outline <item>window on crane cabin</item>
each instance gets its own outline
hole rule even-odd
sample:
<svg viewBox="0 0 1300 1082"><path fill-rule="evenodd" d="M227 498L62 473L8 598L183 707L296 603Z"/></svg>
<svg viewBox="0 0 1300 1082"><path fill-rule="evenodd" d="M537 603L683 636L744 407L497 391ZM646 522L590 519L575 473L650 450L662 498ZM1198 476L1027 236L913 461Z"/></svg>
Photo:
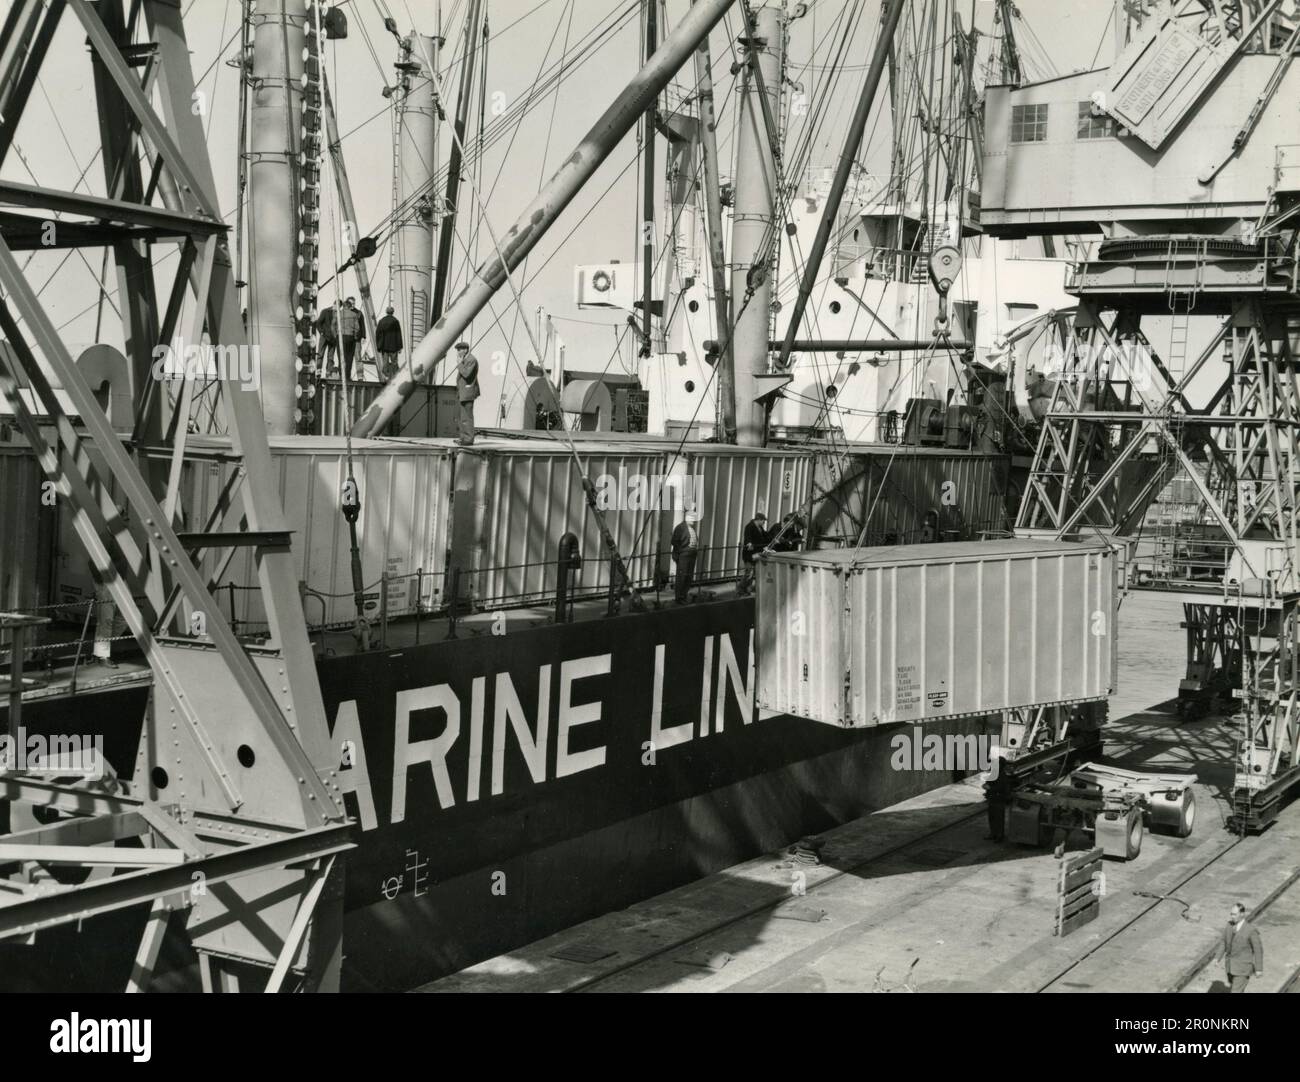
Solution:
<svg viewBox="0 0 1300 1082"><path fill-rule="evenodd" d="M1077 140L1108 138L1114 134L1114 128L1112 119L1104 114L1097 116L1093 115L1093 106L1091 101L1080 101L1078 105L1076 136Z"/></svg>
<svg viewBox="0 0 1300 1082"><path fill-rule="evenodd" d="M1044 104L1012 105L1010 127L1010 142L1015 143L1026 143L1046 141L1048 104Z"/></svg>

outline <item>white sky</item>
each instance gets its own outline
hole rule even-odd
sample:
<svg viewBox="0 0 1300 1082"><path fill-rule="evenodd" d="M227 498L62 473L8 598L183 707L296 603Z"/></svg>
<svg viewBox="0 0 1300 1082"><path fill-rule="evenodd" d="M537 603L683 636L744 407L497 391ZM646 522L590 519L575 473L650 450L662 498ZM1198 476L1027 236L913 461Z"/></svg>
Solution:
<svg viewBox="0 0 1300 1082"><path fill-rule="evenodd" d="M573 265L639 258L636 138L629 134L534 251L527 266L524 313L516 320L508 287L492 302L502 327L492 331L492 315L477 320L472 331L481 360L502 348L512 328L515 355L521 360L532 356L524 325L539 304L552 313L567 344L569 369L602 369L609 363L621 317L576 309L573 298ZM481 176L492 226L501 235L622 86L640 60L640 20L632 17L518 127L487 152ZM362 230L369 230L390 212L392 151L388 103L379 93L398 53L374 0L347 0L350 37L329 46L328 64L352 186ZM74 16L66 12L52 51L60 66L48 65L24 116L3 174L11 180L68 188L91 160L99 142L84 36ZM484 0L493 37L489 45L488 102L508 105L527 93L539 68L557 60L567 36L572 45L630 0ZM222 208L233 223L236 185L237 75L225 62L238 40L239 0L188 0L186 26L196 76L208 102L209 143ZM1110 62L1110 0L1018 0L1023 17L1061 73ZM67 253L39 253L32 259L33 278L69 343L93 342L102 252L88 249L57 267ZM811 156L813 167L832 165L870 56L880 0L866 0L837 89ZM440 67L453 112L466 0L386 0L402 31L442 32L447 40ZM814 0L807 15L791 25L788 78L812 90L829 60L830 49L812 50L842 14L854 8L850 0ZM716 98L722 104L732 86L728 56L740 26L735 9L712 35ZM988 29L994 9L990 0L957 0L963 21ZM379 304L388 286L388 248L369 263ZM887 124L872 125L870 147L860 156L871 168L888 142ZM719 135L724 181L730 177L730 117L721 119ZM103 193L102 169L96 161L79 190ZM1033 75L1043 73L1036 44L1021 42ZM496 402L498 389L494 376L484 371L485 401ZM104 339L120 341L113 312L106 311ZM459 241L452 293L467 272ZM667 0L669 20L681 18L688 0ZM174 266L174 255L163 245L154 250L162 268ZM364 27L385 70L378 68L357 23ZM451 136L442 130L441 162L447 161ZM625 339L621 359L633 365L634 347ZM479 258L488 255L489 238L480 233ZM457 227L463 240L471 223L463 215ZM328 249L322 259L322 280L327 277ZM511 366L506 379L517 380L519 370ZM357 292L349 277L344 293ZM467 190L461 206L474 203Z"/></svg>

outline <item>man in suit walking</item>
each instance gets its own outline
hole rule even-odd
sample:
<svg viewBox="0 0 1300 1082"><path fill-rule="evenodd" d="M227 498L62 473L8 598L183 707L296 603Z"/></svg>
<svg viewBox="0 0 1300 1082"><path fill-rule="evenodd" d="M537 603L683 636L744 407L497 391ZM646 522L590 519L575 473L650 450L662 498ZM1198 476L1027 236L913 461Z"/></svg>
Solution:
<svg viewBox="0 0 1300 1082"><path fill-rule="evenodd" d="M473 445L475 438L474 413L474 402L480 394L478 379L478 363L466 341L456 343L457 359L457 395L460 414L458 443L464 446Z"/></svg>
<svg viewBox="0 0 1300 1082"><path fill-rule="evenodd" d="M689 602L689 591L692 584L694 570L700 547L699 530L699 515L694 512L688 512L683 520L675 527L671 536L671 554L676 567L675 592L675 604L683 605Z"/></svg>
<svg viewBox="0 0 1300 1082"><path fill-rule="evenodd" d="M1262 942L1257 928L1246 921L1246 910L1244 904L1236 903L1231 907L1228 923L1223 934L1223 958L1231 993L1244 993L1250 977L1263 974L1263 957Z"/></svg>

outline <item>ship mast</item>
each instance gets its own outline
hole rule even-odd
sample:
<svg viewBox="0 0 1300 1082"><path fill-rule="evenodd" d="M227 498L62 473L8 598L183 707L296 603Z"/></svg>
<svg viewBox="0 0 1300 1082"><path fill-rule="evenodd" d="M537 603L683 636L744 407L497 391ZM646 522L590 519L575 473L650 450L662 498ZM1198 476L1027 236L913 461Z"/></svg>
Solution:
<svg viewBox="0 0 1300 1082"><path fill-rule="evenodd" d="M643 207L641 227L643 243L642 252L642 339L640 351L641 357L650 357L652 350L652 305L653 301L656 143L655 138L658 115L658 94L649 103L644 116ZM645 41L642 62L647 64L657 47L657 11L659 0L644 0L645 16Z"/></svg>
<svg viewBox="0 0 1300 1082"><path fill-rule="evenodd" d="M1001 82L1019 87L1023 81L1023 74L1018 47L1012 24L1015 8L1011 0L997 0L997 16L1002 28L1000 51L1001 69Z"/></svg>
<svg viewBox="0 0 1300 1082"><path fill-rule="evenodd" d="M904 0L892 0L882 16L879 34L869 70L838 162L830 191L813 245L807 257L797 299L781 347L778 368L784 369L787 365L823 258L838 216L839 207L861 145L866 125L886 63Z"/></svg>
<svg viewBox="0 0 1300 1082"><path fill-rule="evenodd" d="M251 273L248 303L248 336L261 359L262 399L267 431L274 436L295 432L296 379L293 361L296 353L295 288L298 278L295 256L299 221L297 191L301 82L307 43L304 4L272 0L255 0L251 17L253 32L248 180Z"/></svg>
<svg viewBox="0 0 1300 1082"><path fill-rule="evenodd" d="M743 446L763 446L767 413L760 379L768 373L770 311L772 287L769 263L775 235L775 217L780 179L776 166L778 150L774 117L779 116L785 31L785 13L777 7L762 7L746 18L746 37L742 42L750 56L742 93L734 187L731 266L732 346L735 394L736 442Z"/></svg>
<svg viewBox="0 0 1300 1082"><path fill-rule="evenodd" d="M395 65L398 75L398 143L395 194L396 205L390 295L403 327L404 359L409 359L411 348L427 331L430 311L436 220L432 199L438 159L436 85L430 65L436 66L441 39L418 33L413 27L408 37L401 41L399 61Z"/></svg>
<svg viewBox="0 0 1300 1082"><path fill-rule="evenodd" d="M734 370L734 354L728 330L728 296L722 220L714 95L711 74L712 60L707 34L695 55L700 146L703 163L706 220L715 312L715 331L722 343L718 358L718 395L722 441L731 444L736 442L736 408Z"/></svg>
<svg viewBox="0 0 1300 1082"><path fill-rule="evenodd" d="M467 17L453 138L450 152L444 203L445 215L438 238L437 258L433 276L433 297L428 320L429 327L435 325L443 314L450 268L458 205L464 141L473 89L473 77L477 44L480 31L481 0L471 0Z"/></svg>

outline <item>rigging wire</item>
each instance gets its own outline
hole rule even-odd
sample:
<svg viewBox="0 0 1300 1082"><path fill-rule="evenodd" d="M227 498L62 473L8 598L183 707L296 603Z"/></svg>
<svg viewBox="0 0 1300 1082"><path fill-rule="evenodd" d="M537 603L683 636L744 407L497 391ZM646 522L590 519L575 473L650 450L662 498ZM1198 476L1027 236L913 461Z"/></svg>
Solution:
<svg viewBox="0 0 1300 1082"><path fill-rule="evenodd" d="M560 93L557 85L552 101L551 115L549 119L539 178L539 190L544 181ZM490 203L519 129L517 124L486 199ZM567 0L566 11L560 15L563 20L567 12L567 23L564 43L561 49L561 56L567 54L571 31L574 8L574 0ZM515 307L511 330L507 338L508 345L512 344L521 313L519 308ZM539 67L539 73L547 58L559 29L559 19ZM531 251L522 262L520 270L521 275L526 277ZM537 358L537 364L543 363L543 358Z"/></svg>
<svg viewBox="0 0 1300 1082"><path fill-rule="evenodd" d="M382 86L386 88L390 86L387 73L381 61L367 29L364 20L358 17L355 22L368 52L378 70ZM376 0L376 9L380 11L377 0ZM380 10L381 18L383 18L383 12Z"/></svg>
<svg viewBox="0 0 1300 1082"><path fill-rule="evenodd" d="M598 207L608 193L627 171L637 160L635 153L627 164L581 218L548 256L546 260L533 276L525 281L523 288L527 288L545 268L548 263L555 257L573 235L582 225L590 214ZM736 87L736 79L733 75L731 84L722 100L722 106L725 107ZM660 262L667 254L668 248L663 245L655 262L652 266L652 271L658 268ZM692 186L698 184L703 165L702 160L697 163L695 174L692 181ZM685 210L684 204L678 213L678 219L674 219L673 228L675 229L680 216ZM489 331L494 329L499 325L501 316L489 327ZM522 306L515 306L516 314L520 312ZM460 240L462 247L464 247L464 241ZM693 89L698 89L698 84Z"/></svg>
<svg viewBox="0 0 1300 1082"><path fill-rule="evenodd" d="M549 70L542 93L532 94L489 125L490 133L485 141L485 148L494 145L505 133L512 123L518 123L522 116L546 97L551 87L569 77L593 56L602 39L606 38L622 27L620 23L611 23L602 29L598 25L590 41L580 41L574 59L567 61L563 57ZM412 194L405 205L381 219L366 235L373 235L384 228L391 228L393 221L404 213L422 197L438 190L445 181L448 169L445 165L431 179L430 183ZM381 114L381 110L341 137L341 142ZM475 154L462 155L463 168L467 168L475 159ZM636 9L634 3L626 9L624 16ZM489 41L501 35L495 34ZM447 78L447 70L442 75Z"/></svg>
<svg viewBox="0 0 1300 1082"><path fill-rule="evenodd" d="M98 288L100 294L97 304L102 305L106 299L120 319L121 312L104 291L104 272L96 273L90 264L82 247L70 248L67 256L59 263L54 272L37 293L38 297L74 252ZM38 76L35 81L54 120L68 154L76 168L80 169L80 164L57 111L55 109L42 81ZM15 146L21 162L35 184L39 183L28 161L20 149ZM82 178L89 172L90 164L79 173ZM107 259L107 249L104 258Z"/></svg>

